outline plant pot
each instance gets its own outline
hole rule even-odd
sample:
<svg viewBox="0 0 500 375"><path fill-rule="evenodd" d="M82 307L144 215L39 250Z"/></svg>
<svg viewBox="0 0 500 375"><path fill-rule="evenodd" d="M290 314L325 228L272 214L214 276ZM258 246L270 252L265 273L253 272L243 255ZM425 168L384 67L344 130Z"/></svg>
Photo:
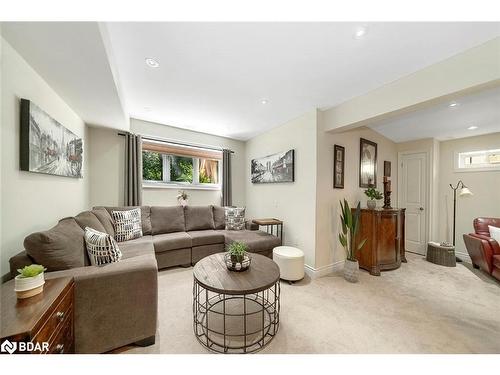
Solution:
<svg viewBox="0 0 500 375"><path fill-rule="evenodd" d="M45 282L44 279L44 274L43 272L38 275L33 277L22 277L19 275L15 277L15 289L18 299L22 299L31 297L40 293L43 291L43 286Z"/></svg>
<svg viewBox="0 0 500 375"><path fill-rule="evenodd" d="M179 202L182 207L186 207L188 205L188 201L184 199L179 199Z"/></svg>
<svg viewBox="0 0 500 375"><path fill-rule="evenodd" d="M376 208L376 200L367 200L367 205L368 209L371 209L372 210Z"/></svg>
<svg viewBox="0 0 500 375"><path fill-rule="evenodd" d="M349 281L354 283L358 281L359 265L357 259L356 261L348 260L346 259L344 266L344 276L345 280Z"/></svg>

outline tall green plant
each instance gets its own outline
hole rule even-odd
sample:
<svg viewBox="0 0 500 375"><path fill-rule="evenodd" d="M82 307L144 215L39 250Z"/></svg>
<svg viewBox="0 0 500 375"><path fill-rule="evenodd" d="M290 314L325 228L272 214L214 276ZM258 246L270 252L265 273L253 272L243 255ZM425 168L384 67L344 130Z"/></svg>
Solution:
<svg viewBox="0 0 500 375"><path fill-rule="evenodd" d="M358 202L355 212L353 214L346 199L344 199L344 204L340 200L341 209L341 213L342 233L339 233L339 238L340 242L345 249L347 254L347 259L351 261L356 261L356 253L361 250L365 243L367 239L363 239L358 245L356 249L354 245L355 238L359 228L360 214L361 214L360 203Z"/></svg>

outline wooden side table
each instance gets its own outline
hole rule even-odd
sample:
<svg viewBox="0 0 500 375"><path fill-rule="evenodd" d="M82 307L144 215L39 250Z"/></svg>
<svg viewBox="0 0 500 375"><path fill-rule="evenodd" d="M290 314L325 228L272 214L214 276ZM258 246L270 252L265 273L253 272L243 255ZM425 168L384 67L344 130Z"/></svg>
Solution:
<svg viewBox="0 0 500 375"><path fill-rule="evenodd" d="M14 279L1 286L1 308L0 341L2 346L7 340L11 343L3 346L5 350L7 346L16 353L22 354L31 353L58 354L74 352L74 282L72 277L66 277L46 280L42 293L26 299L18 299L14 290ZM3 350L3 354L10 351Z"/></svg>
<svg viewBox="0 0 500 375"><path fill-rule="evenodd" d="M266 232L276 236L280 238L281 244L281 246L283 242L282 238L283 232L283 221L273 218L265 218L263 219L254 219L252 222L256 224L260 227L261 226L266 226ZM275 230L276 234L273 234Z"/></svg>

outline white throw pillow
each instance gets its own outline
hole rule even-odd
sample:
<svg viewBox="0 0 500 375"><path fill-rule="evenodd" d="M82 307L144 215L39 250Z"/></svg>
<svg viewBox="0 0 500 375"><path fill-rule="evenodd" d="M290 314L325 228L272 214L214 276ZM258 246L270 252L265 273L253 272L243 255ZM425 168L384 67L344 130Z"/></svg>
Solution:
<svg viewBox="0 0 500 375"><path fill-rule="evenodd" d="M116 241L121 242L130 240L142 237L143 233L142 232L141 211L139 207L134 209L125 211L112 211L112 217L114 221L115 229L115 237Z"/></svg>
<svg viewBox="0 0 500 375"><path fill-rule="evenodd" d="M225 230L245 230L245 208L233 207L225 207Z"/></svg>
<svg viewBox="0 0 500 375"><path fill-rule="evenodd" d="M118 262L121 258L122 254L116 242L112 236L106 233L100 232L86 226L84 236L87 250L91 264L98 266L110 263Z"/></svg>
<svg viewBox="0 0 500 375"><path fill-rule="evenodd" d="M500 228L488 225L488 228L490 233L490 237L497 241L496 242L500 244Z"/></svg>

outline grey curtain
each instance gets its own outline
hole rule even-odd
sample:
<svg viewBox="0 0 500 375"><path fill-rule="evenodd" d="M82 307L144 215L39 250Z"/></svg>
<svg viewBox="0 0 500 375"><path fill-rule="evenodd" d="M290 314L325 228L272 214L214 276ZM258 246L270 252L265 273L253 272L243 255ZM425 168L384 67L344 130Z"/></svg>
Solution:
<svg viewBox="0 0 500 375"><path fill-rule="evenodd" d="M142 204L142 141L141 136L129 133L125 133L126 142L125 149L125 195L124 204L127 206L138 206Z"/></svg>
<svg viewBox="0 0 500 375"><path fill-rule="evenodd" d="M232 195L231 172L231 157L232 151L225 149L223 151L222 182L222 206L232 206Z"/></svg>

